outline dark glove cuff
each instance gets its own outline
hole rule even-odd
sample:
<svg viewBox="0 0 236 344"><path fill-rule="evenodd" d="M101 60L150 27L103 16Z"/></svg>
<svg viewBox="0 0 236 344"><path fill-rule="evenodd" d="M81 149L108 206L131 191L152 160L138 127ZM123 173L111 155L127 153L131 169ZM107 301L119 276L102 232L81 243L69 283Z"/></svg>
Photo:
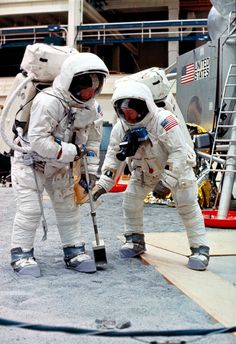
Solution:
<svg viewBox="0 0 236 344"><path fill-rule="evenodd" d="M77 154L75 158L75 160L79 159L86 155L87 155L88 151L85 146L86 145L80 144L82 145L74 145L76 146Z"/></svg>
<svg viewBox="0 0 236 344"><path fill-rule="evenodd" d="M93 195L93 200L96 201L97 201L98 198L102 195L108 192L103 188L104 187L98 186L98 188Z"/></svg>

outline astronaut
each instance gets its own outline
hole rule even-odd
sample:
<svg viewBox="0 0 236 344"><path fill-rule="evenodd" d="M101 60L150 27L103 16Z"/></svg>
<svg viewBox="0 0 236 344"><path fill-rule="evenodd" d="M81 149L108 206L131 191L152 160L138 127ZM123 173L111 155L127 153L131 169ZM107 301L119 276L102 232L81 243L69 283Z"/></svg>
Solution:
<svg viewBox="0 0 236 344"><path fill-rule="evenodd" d="M108 69L102 60L97 56L91 53L77 53L67 58L62 65L60 73L54 80L52 87L44 89L36 95L32 103L29 125L27 134L19 140L19 146L30 146L32 153L26 154L15 151L11 166L12 184L16 195L17 209L14 221L11 245L11 264L15 272L19 275L29 275L38 278L41 274L39 265L34 256L34 243L36 231L40 221L42 212L39 200L45 188L51 200L55 213L64 254L64 260L67 268L80 272L91 273L96 271L95 261L86 253L84 241L79 225L79 208L75 205L73 177L71 178L73 161L80 162L81 184L85 186L85 177L81 158L89 152L93 152L92 156L87 157L91 186L95 183L96 175L99 165L99 149L102 132L102 114L95 97L101 92L105 78L108 74Z"/></svg>
<svg viewBox="0 0 236 344"><path fill-rule="evenodd" d="M125 160L131 172L131 177L123 199L123 209L125 230L124 234L125 242L120 251L121 257L128 258L136 257L145 252L145 241L143 229L143 217L144 199L147 193L154 189L157 194L162 197L171 191L179 214L186 229L191 253L188 262L188 268L196 270L205 270L209 260L209 248L202 214L197 199L197 188L196 179L192 168L195 164L195 154L192 148L186 142L177 118L170 111L159 108L155 105L150 89L143 83L131 80L118 84L113 94L112 101L114 108L119 119L112 129L110 141L102 169L102 173L98 182L98 189L94 194L94 200L110 190L114 184L121 162Z"/></svg>

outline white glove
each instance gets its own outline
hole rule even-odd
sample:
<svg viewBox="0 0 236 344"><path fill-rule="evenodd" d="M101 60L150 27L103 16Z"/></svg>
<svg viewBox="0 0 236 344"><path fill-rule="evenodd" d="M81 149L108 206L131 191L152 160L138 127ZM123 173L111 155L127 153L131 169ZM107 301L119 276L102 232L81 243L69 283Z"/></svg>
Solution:
<svg viewBox="0 0 236 344"><path fill-rule="evenodd" d="M61 149L58 154L59 158L58 157L58 161L64 163L68 163L72 162L81 158L85 155L87 155L88 151L85 146L81 145L77 145L70 143L66 143L62 141L61 140L60 146L61 144Z"/></svg>

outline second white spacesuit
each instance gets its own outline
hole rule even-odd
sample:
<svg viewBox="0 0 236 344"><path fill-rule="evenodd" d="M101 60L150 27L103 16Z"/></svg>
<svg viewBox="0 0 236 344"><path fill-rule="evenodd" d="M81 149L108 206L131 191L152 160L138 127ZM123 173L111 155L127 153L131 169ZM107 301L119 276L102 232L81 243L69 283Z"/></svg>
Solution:
<svg viewBox="0 0 236 344"><path fill-rule="evenodd" d="M102 168L102 174L98 183L99 188L93 199L96 199L103 193L109 191L113 185L122 160L126 160L131 173L131 178L128 186L124 194L123 205L123 210L125 226L125 235L126 242L121 249L120 252L123 257L136 257L145 251L145 244L143 230L143 215L144 199L147 193L153 190L156 185L161 191L167 188L171 190L178 211L185 226L192 254L189 259L188 267L197 270L205 270L209 259L209 250L203 218L197 199L197 188L196 179L192 168L195 164L195 154L192 148L187 144L177 119L171 112L157 107L154 102L150 89L142 83L130 80L117 85L112 98L114 107L119 119L112 129L109 146Z"/></svg>

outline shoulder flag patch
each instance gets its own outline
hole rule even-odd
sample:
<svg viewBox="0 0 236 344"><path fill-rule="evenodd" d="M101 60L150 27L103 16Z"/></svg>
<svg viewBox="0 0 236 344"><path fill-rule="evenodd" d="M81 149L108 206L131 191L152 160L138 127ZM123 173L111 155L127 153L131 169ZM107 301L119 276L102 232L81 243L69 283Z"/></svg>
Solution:
<svg viewBox="0 0 236 344"><path fill-rule="evenodd" d="M171 115L169 115L161 122L161 126L167 131L174 127L178 125L178 123L175 118Z"/></svg>

